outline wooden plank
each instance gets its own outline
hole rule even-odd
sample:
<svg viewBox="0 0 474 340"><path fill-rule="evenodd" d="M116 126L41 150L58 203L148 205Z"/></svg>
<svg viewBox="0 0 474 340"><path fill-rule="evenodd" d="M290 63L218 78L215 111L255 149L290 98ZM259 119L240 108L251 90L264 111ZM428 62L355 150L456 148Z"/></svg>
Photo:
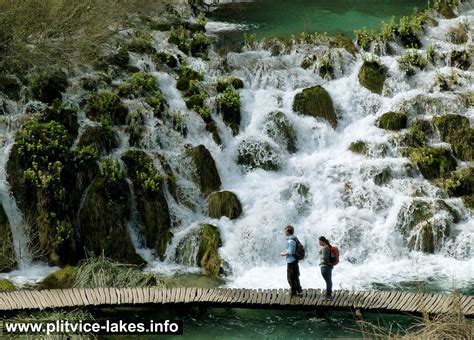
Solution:
<svg viewBox="0 0 474 340"><path fill-rule="evenodd" d="M444 305L445 301L445 300L447 296L442 294L438 294L439 296L439 297L434 305L433 303L432 309L431 307L432 313L438 313L441 311L441 307Z"/></svg>
<svg viewBox="0 0 474 340"><path fill-rule="evenodd" d="M433 312L436 308L436 307L440 302L442 299L442 295L438 294L432 294L432 296L430 299L430 300L426 306L423 306L426 308L420 308L420 312L424 312L422 311L429 313Z"/></svg>
<svg viewBox="0 0 474 340"><path fill-rule="evenodd" d="M52 307L56 307L58 306L58 302L57 302L55 297L51 292L50 290L44 290L42 291L46 298L48 303L48 306Z"/></svg>
<svg viewBox="0 0 474 340"><path fill-rule="evenodd" d="M422 307L420 311L423 312L428 312L432 309L436 302L439 298L438 294L427 294L425 295L425 299L423 302Z"/></svg>
<svg viewBox="0 0 474 340"><path fill-rule="evenodd" d="M396 291L392 293L389 299L386 304L383 308L386 310L388 310L392 309L391 307L397 302L400 297L402 293L403 292L397 291Z"/></svg>
<svg viewBox="0 0 474 340"><path fill-rule="evenodd" d="M352 301L351 292L347 290L346 289L343 293L344 297L341 302L341 306L344 307L348 307L352 306Z"/></svg>
<svg viewBox="0 0 474 340"><path fill-rule="evenodd" d="M9 293L3 293L1 294L2 296L3 303L6 307L5 310L10 310L14 309L13 303Z"/></svg>
<svg viewBox="0 0 474 340"><path fill-rule="evenodd" d="M413 294L406 291L404 299L402 300L400 305L397 309L397 310L402 311L407 311L407 310L406 306L410 303Z"/></svg>
<svg viewBox="0 0 474 340"><path fill-rule="evenodd" d="M34 308L35 308L37 304L36 303L34 299L32 293L31 295L30 291L20 291L22 290L18 291L23 295L22 300L23 300L25 304L24 306L29 309Z"/></svg>
<svg viewBox="0 0 474 340"><path fill-rule="evenodd" d="M390 291L386 291L379 293L378 299L373 302L373 308L375 309L379 309L384 307L387 303L390 298L392 292Z"/></svg>

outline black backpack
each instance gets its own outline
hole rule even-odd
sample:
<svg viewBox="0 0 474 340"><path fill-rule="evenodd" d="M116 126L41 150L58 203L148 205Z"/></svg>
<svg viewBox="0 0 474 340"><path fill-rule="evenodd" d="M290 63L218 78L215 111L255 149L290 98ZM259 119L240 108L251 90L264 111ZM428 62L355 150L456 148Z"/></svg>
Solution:
<svg viewBox="0 0 474 340"><path fill-rule="evenodd" d="M305 251L304 247L300 241L299 242L298 238L295 238L296 246L295 252L294 256L296 260L303 260L305 256Z"/></svg>

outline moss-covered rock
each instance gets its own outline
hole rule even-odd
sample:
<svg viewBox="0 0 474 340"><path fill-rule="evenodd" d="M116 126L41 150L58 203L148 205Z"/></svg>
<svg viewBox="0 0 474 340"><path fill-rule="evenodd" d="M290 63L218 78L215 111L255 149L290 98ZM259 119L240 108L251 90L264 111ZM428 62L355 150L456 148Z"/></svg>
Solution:
<svg viewBox="0 0 474 340"><path fill-rule="evenodd" d="M459 159L469 161L474 160L474 129L470 127L469 119L466 116L449 114L433 118L433 124L439 132L442 140L445 142L450 143L455 156Z"/></svg>
<svg viewBox="0 0 474 340"><path fill-rule="evenodd" d="M364 61L364 62L359 72L358 77L360 84L372 92L378 94L382 94L383 87L386 77L386 68L380 63L376 61Z"/></svg>
<svg viewBox="0 0 474 340"><path fill-rule="evenodd" d="M181 71L176 85L177 89L185 93L190 89L191 82L194 81L202 81L204 78L202 74L184 66L181 69Z"/></svg>
<svg viewBox="0 0 474 340"><path fill-rule="evenodd" d="M100 89L104 89L110 86L112 80L110 76L102 72L97 72L97 73L81 78L80 81L81 85L84 90L94 92L92 91L97 91Z"/></svg>
<svg viewBox="0 0 474 340"><path fill-rule="evenodd" d="M404 205L398 215L397 224L397 228L403 235L409 249L420 251L427 253L433 253L441 248L445 239L449 237L452 224L457 222L459 217L456 212L443 201L433 202L418 200L414 200Z"/></svg>
<svg viewBox="0 0 474 340"><path fill-rule="evenodd" d="M208 196L211 192L219 190L221 183L220 177L216 167L215 162L210 153L203 144L198 146L194 147L187 150L187 153L190 157L194 168L194 172L195 178L200 187L201 191L204 196Z"/></svg>
<svg viewBox="0 0 474 340"><path fill-rule="evenodd" d="M293 127L283 112L278 111L274 111L269 114L267 118L267 122L265 125L265 133L274 140L285 148L286 148L288 152L293 153L297 151L296 142L297 144L297 136L295 131Z"/></svg>
<svg viewBox="0 0 474 340"><path fill-rule="evenodd" d="M155 91L159 91L159 87L155 77L151 74L141 71L132 74L130 79L125 82L121 84L118 90L118 95L121 97L131 98L135 98L149 96L153 95Z"/></svg>
<svg viewBox="0 0 474 340"><path fill-rule="evenodd" d="M72 288L74 285L78 270L76 267L71 266L67 266L57 271L50 274L39 283L39 287L42 289L63 289Z"/></svg>
<svg viewBox="0 0 474 340"><path fill-rule="evenodd" d="M235 90L231 87L227 87L224 92L219 95L216 100L216 105L219 113L222 114L224 122L230 127L232 131L234 136L238 134L241 118L240 105L240 94Z"/></svg>
<svg viewBox="0 0 474 340"><path fill-rule="evenodd" d="M354 44L351 38L342 33L338 33L332 37L330 42L332 47L343 48L349 53L354 56L355 56L356 52L357 52Z"/></svg>
<svg viewBox="0 0 474 340"><path fill-rule="evenodd" d="M223 262L218 252L218 249L222 244L219 230L216 226L205 224L187 234L179 243L177 247L176 256L178 262L187 265L196 265L203 268L204 272L211 276L218 276L223 273Z"/></svg>
<svg viewBox="0 0 474 340"><path fill-rule="evenodd" d="M5 292L10 292L15 291L17 290L15 285L10 281L6 279L0 279L0 293Z"/></svg>
<svg viewBox="0 0 474 340"><path fill-rule="evenodd" d="M160 175L153 164L152 160L144 151L134 150L129 150L121 157L127 168L128 175L132 181L137 203L138 218L144 230L142 236L146 246L153 249L158 257L163 261L166 249L173 235L170 230L171 226L171 221L169 213L168 204L164 192L164 182L166 175Z"/></svg>
<svg viewBox="0 0 474 340"><path fill-rule="evenodd" d="M417 119L413 121L405 136L403 141L406 146L411 148L415 148L422 147L427 145L427 139L432 136L434 131L432 125L428 120L421 119Z"/></svg>
<svg viewBox="0 0 474 340"><path fill-rule="evenodd" d="M61 98L62 94L65 90L68 84L67 77L65 73L61 71L54 71L50 73L44 73L38 74L32 78L31 87L34 97L39 100L46 103L51 104L56 100Z"/></svg>
<svg viewBox="0 0 474 340"><path fill-rule="evenodd" d="M164 64L171 68L176 68L178 65L178 60L172 55L168 53L164 52L161 52L153 54L152 59L156 64Z"/></svg>
<svg viewBox="0 0 474 340"><path fill-rule="evenodd" d="M369 149L366 142L359 140L355 142L350 143L349 150L355 153L363 155L368 155Z"/></svg>
<svg viewBox="0 0 474 340"><path fill-rule="evenodd" d="M7 74L0 74L0 93L2 93L6 95L9 99L17 101L20 99L20 93L22 86L21 81L15 75Z"/></svg>
<svg viewBox="0 0 474 340"><path fill-rule="evenodd" d="M375 184L380 186L387 183L391 180L392 176L392 172L390 168L384 168L384 169L375 174L373 179Z"/></svg>
<svg viewBox="0 0 474 340"><path fill-rule="evenodd" d="M242 89L244 86L243 82L241 79L234 77L227 77L229 78L221 79L219 80L216 85L216 89L219 93L223 93L227 88L227 87L232 86L235 90Z"/></svg>
<svg viewBox="0 0 474 340"><path fill-rule="evenodd" d="M471 64L471 57L470 53L464 50L453 50L451 53L451 66L459 68L466 71L468 70Z"/></svg>
<svg viewBox="0 0 474 340"><path fill-rule="evenodd" d="M208 49L211 44L211 41L209 37L202 33L197 33L193 35L192 39L189 43L189 48L191 52L191 54L195 57L207 58Z"/></svg>
<svg viewBox="0 0 474 340"><path fill-rule="evenodd" d="M444 18L448 19L452 19L457 17L453 10L451 6L444 4L446 5L442 5L438 10L438 11Z"/></svg>
<svg viewBox="0 0 474 340"><path fill-rule="evenodd" d="M387 112L383 114L382 114L377 123L378 127L386 130L399 131L397 130L403 129L407 127L407 116L405 113L399 112Z"/></svg>
<svg viewBox="0 0 474 340"><path fill-rule="evenodd" d="M280 169L282 160L277 152L269 143L255 140L245 140L238 146L238 154L237 163L243 167L247 172L258 168L270 171L275 171Z"/></svg>
<svg viewBox="0 0 474 340"><path fill-rule="evenodd" d="M102 169L101 174L96 177L86 192L82 206L79 212L78 223L78 232L80 235L80 244L84 250L97 256L103 255L107 257L124 263L139 264L144 264L143 260L135 251L127 227L131 212L131 194L130 189L122 173L117 169L118 163L116 163L107 170Z"/></svg>
<svg viewBox="0 0 474 340"><path fill-rule="evenodd" d="M116 134L112 127L105 124L104 125L94 126L90 126L86 128L80 137L78 143L78 148L89 146L94 150L98 156L101 156L110 153L114 149L118 147L119 142Z"/></svg>
<svg viewBox="0 0 474 340"><path fill-rule="evenodd" d="M304 89L304 90L295 96L293 104L293 110L297 112L317 118L323 119L329 122L334 129L337 125L337 118L331 97L327 91L321 86L318 85L313 87Z"/></svg>
<svg viewBox="0 0 474 340"><path fill-rule="evenodd" d="M8 218L2 205L0 203L0 272L6 272L11 270L15 268L17 261L14 250L10 224Z"/></svg>
<svg viewBox="0 0 474 340"><path fill-rule="evenodd" d="M242 211L242 207L240 202L237 196L233 193L229 191L224 191L220 192L216 192L211 194L208 198L209 216L212 218L220 218L224 215L230 219L237 219L241 215Z"/></svg>
<svg viewBox="0 0 474 340"><path fill-rule="evenodd" d="M102 91L104 92L95 93L90 96L87 101L85 110L87 117L93 120L98 121L103 117L107 119L115 124L120 125L126 124L127 114L128 116L128 111L121 101L119 96L114 93L106 91Z"/></svg>
<svg viewBox="0 0 474 340"><path fill-rule="evenodd" d="M464 28L457 26L455 27L450 28L447 34L447 39L451 42L457 44L463 44L467 43L468 39L468 33Z"/></svg>
<svg viewBox="0 0 474 340"><path fill-rule="evenodd" d="M444 181L444 187L450 196L459 197L464 196L468 196L474 194L474 168L470 167L459 169L451 174L451 176Z"/></svg>
<svg viewBox="0 0 474 340"><path fill-rule="evenodd" d="M447 176L452 171L456 169L457 163L449 150L443 148L425 147L414 149L410 154L410 159L415 163L422 174L427 179L433 179Z"/></svg>

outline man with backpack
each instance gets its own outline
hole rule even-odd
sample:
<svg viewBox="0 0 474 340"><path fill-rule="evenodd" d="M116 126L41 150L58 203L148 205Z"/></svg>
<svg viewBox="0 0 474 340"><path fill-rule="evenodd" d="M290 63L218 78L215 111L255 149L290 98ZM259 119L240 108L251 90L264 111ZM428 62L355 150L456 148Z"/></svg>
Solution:
<svg viewBox="0 0 474 340"><path fill-rule="evenodd" d="M319 244L321 248L319 252L320 254L320 268L322 276L326 283L326 292L324 300L332 300L332 270L334 266L338 264L339 260L339 251L337 247L331 245L327 239L322 235L319 239Z"/></svg>
<svg viewBox="0 0 474 340"><path fill-rule="evenodd" d="M299 275L300 275L298 261L304 257L304 249L301 244L298 240L294 235L294 227L288 224L284 229L284 233L287 239L286 242L286 250L279 255L286 257L287 267L287 279L290 286L290 295L293 296L302 294L302 289L300 284Z"/></svg>

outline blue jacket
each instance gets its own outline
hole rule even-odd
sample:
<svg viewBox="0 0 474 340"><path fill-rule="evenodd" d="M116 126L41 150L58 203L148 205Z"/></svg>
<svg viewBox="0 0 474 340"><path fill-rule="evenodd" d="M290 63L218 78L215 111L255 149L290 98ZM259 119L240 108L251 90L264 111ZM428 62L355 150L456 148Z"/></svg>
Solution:
<svg viewBox="0 0 474 340"><path fill-rule="evenodd" d="M287 263L291 263L295 261L296 259L294 256L296 249L296 243L295 238L297 238L293 235L291 235L287 237L286 246L286 253L288 253L288 255L286 257L286 261Z"/></svg>

